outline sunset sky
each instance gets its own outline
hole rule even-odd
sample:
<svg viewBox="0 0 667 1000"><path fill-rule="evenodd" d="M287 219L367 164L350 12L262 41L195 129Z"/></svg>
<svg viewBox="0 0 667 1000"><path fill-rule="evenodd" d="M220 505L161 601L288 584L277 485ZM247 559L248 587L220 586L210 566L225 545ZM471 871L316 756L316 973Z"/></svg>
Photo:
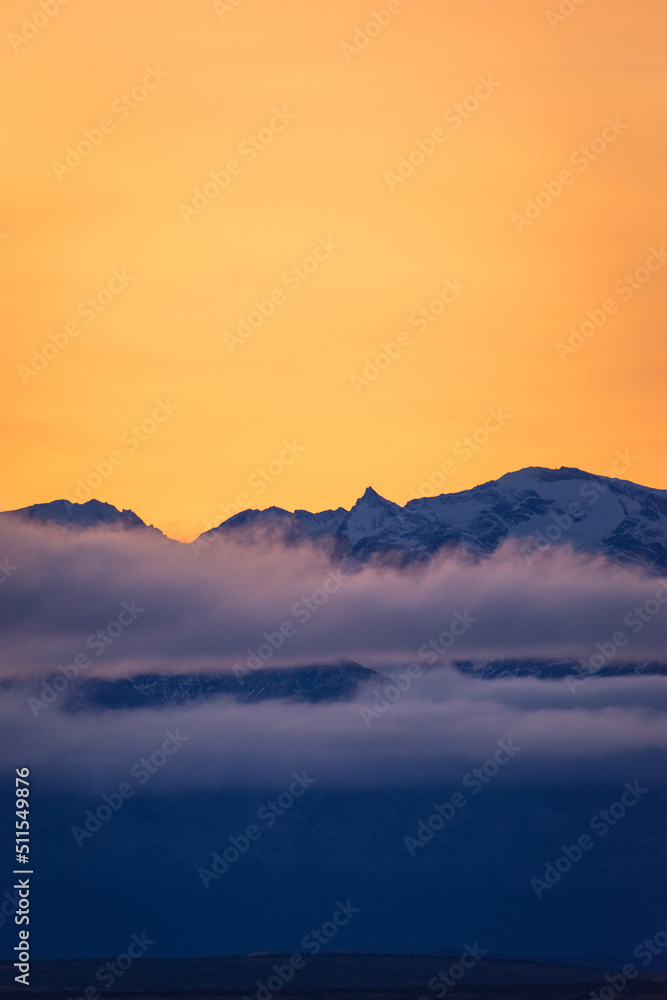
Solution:
<svg viewBox="0 0 667 1000"><path fill-rule="evenodd" d="M444 484L430 493L462 490L527 465L570 466L607 473L620 450L629 465L623 478L667 489L663 436L667 233L664 174L665 0L551 0L229 0L140 0L5 0L0 11L3 158L0 260L4 281L4 463L0 507L10 509L64 497L86 499L79 486L93 475L90 495L136 513L174 537L190 539L240 506L319 509L350 505L369 486L403 504L448 462Z"/></svg>

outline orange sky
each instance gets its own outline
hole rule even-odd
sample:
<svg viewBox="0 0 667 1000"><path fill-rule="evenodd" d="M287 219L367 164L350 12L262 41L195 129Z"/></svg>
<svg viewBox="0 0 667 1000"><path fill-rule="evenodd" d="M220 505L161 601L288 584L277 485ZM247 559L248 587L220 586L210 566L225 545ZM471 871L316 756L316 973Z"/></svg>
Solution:
<svg viewBox="0 0 667 1000"><path fill-rule="evenodd" d="M189 538L219 521L241 493L243 506L320 509L351 504L368 484L402 504L449 461L445 485L430 492L458 491L527 465L570 465L600 473L609 470L617 450L630 453L629 479L667 489L662 440L664 413L665 187L664 182L665 0L586 0L582 3L501 0L236 0L232 3L150 0L5 0L0 13L3 146L0 259L4 280L4 469L0 505L8 509L76 494L77 483L93 475L91 495L132 510L176 537ZM269 313L246 340L234 335L240 319L255 311L254 299ZM588 319L577 349L556 350ZM505 417L480 430L499 407ZM382 370L363 367L379 353ZM462 443L477 431L475 450ZM547 19L560 6L571 15Z"/></svg>

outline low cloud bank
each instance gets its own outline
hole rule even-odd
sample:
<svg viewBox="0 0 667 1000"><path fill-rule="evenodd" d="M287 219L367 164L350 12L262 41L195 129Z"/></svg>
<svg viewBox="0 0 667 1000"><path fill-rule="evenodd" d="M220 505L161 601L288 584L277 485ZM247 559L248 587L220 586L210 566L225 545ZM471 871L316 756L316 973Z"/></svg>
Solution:
<svg viewBox="0 0 667 1000"><path fill-rule="evenodd" d="M496 753L500 740L520 749L498 780L521 783L550 782L570 784L635 781L663 782L667 729L663 721L667 702L667 677L592 678L587 688L573 696L563 681L544 682L529 678L482 682L445 666L422 676L392 704L378 710L388 682L364 684L354 701L319 705L281 702L241 705L229 698L188 707L70 714L51 709L34 718L17 690L0 696L0 723L5 734L0 766L11 773L18 759L57 786L92 794L116 789L137 762L160 750L168 733L178 736L179 752L160 761L146 790L156 793L214 788L279 787L295 771L306 771L321 787L410 786L457 783L474 767L479 767Z"/></svg>
<svg viewBox="0 0 667 1000"><path fill-rule="evenodd" d="M2 584L0 677L41 677L80 659L89 676L128 676L142 672L178 673L329 662L352 659L370 667L409 661L527 657L584 658L606 656L608 661L663 659L667 648L667 583L640 571L558 548L527 561L511 544L484 561L442 555L423 568L400 571L371 564L351 571L333 567L322 553L307 546L287 550L279 545L244 547L221 540L196 556L193 547L132 531L72 531L3 521L0 525L0 551L14 568Z"/></svg>

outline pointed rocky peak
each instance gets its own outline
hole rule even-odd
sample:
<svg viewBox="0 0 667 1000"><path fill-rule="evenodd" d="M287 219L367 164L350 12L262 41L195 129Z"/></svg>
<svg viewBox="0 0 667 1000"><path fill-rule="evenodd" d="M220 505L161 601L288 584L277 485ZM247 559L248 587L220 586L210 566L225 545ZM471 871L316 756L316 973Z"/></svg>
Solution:
<svg viewBox="0 0 667 1000"><path fill-rule="evenodd" d="M372 487L368 487L363 494L352 507L343 525L343 531L347 538L354 543L361 538L377 534L383 530L394 520L401 511L401 506L380 496Z"/></svg>
<svg viewBox="0 0 667 1000"><path fill-rule="evenodd" d="M369 486L358 500L353 504L352 510L360 506L366 506L386 507L397 510L400 509L398 505L391 501L387 500L378 494L373 488Z"/></svg>
<svg viewBox="0 0 667 1000"><path fill-rule="evenodd" d="M378 499L382 500L383 498L370 486L368 486L363 494L361 499Z"/></svg>

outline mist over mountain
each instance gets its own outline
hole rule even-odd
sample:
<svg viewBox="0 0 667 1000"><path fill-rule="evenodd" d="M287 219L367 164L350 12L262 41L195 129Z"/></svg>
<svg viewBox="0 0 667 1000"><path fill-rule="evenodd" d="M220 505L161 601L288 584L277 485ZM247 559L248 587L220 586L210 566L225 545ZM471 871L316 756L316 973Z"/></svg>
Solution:
<svg viewBox="0 0 667 1000"><path fill-rule="evenodd" d="M573 469L527 468L462 492L411 500L403 507L380 496L369 486L349 511L342 508L315 513L302 510L291 512L277 507L242 511L202 534L193 544L197 551L220 537L232 537L251 545L273 537L291 546L308 541L324 546L335 560L351 559L362 562L379 557L398 558L403 564L427 560L439 551L460 549L480 557L494 552L503 542L516 539L527 557L546 546L567 545L584 552L602 554L615 560L653 567L658 573L667 570L667 492ZM18 517L69 527L147 527L136 515L93 500L78 505L61 500L8 512Z"/></svg>
<svg viewBox="0 0 667 1000"><path fill-rule="evenodd" d="M423 667L445 662L480 679L511 676L564 677L665 673L663 585L654 581L667 552L666 493L573 470L528 469L461 493L410 501L403 509L368 489L350 511L244 511L187 545L172 541L131 513L94 500L81 504L56 501L0 515L0 534L19 568L4 593L5 644L0 656L0 673L13 682L52 675L57 666L79 655L89 671L80 693L106 704L135 704L139 687L159 704L181 698L260 697L252 671L289 668L291 681L268 671L261 682L262 697L328 697L364 682L357 672L335 665L349 661L380 672L415 658ZM315 663L329 672L309 675L294 673ZM96 634L106 623L123 638ZM104 565L104 574L90 576L90 565ZM117 679L113 693L101 684ZM140 678L128 691L126 677ZM31 642L23 641L29 618Z"/></svg>
<svg viewBox="0 0 667 1000"><path fill-rule="evenodd" d="M114 527L130 529L150 527L154 531L159 530L145 524L139 517L130 510L119 510L110 504L93 499L83 503L73 503L63 499L45 503L37 504L9 512L3 512L24 520L39 522L56 526L75 528Z"/></svg>
<svg viewBox="0 0 667 1000"><path fill-rule="evenodd" d="M589 953L625 955L664 927L665 773L667 690L667 583L659 575L665 554L665 492L569 470L526 470L463 493L412 501L401 508L368 490L349 512L245 511L190 544L180 544L107 504L44 504L0 516L0 552L3 556L0 662L0 768L3 805L17 765L31 767L35 802L35 851L49 860L39 875L44 910L63 917L35 924L35 947L41 956L119 954L134 931L155 938L155 956L297 951L311 930L329 921L340 902L360 909L332 946L333 950L430 953L476 941L491 953L535 957ZM593 824L593 846L553 884L536 894L533 885Z"/></svg>
<svg viewBox="0 0 667 1000"><path fill-rule="evenodd" d="M337 556L365 560L381 554L397 553L406 561L427 559L439 550L461 548L475 554L488 555L507 539L519 539L526 554L548 545L567 544L583 551L601 553L618 560L652 565L661 572L667 567L667 492L566 468L555 470L531 467L463 492L411 500L403 507L382 498L370 486L349 512L343 509L315 514L298 510L292 513L273 507L263 511L243 511L205 534L202 538L235 532L247 537L263 533L278 533L289 544L306 540L330 540Z"/></svg>
<svg viewBox="0 0 667 1000"><path fill-rule="evenodd" d="M296 668L266 668L254 671L175 675L167 674L146 674L120 679L84 679L70 690L61 708L65 711L119 710L168 707L197 704L227 696L240 703L253 704L272 699L294 702L322 703L353 699L361 685L380 678L380 674L355 663L343 663L338 665L315 665Z"/></svg>

